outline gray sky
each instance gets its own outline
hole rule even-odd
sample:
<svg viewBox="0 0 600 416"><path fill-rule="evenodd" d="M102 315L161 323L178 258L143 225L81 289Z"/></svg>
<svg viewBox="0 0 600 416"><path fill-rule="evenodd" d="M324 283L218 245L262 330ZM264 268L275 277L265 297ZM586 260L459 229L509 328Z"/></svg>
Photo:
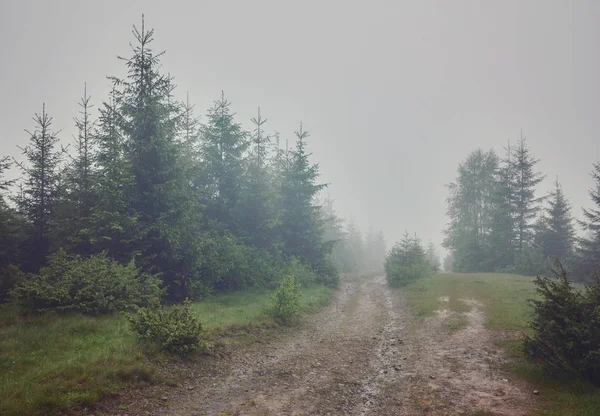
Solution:
<svg viewBox="0 0 600 416"><path fill-rule="evenodd" d="M529 0L297 1L268 0L242 1L164 1L0 0L0 155L19 156L16 144L26 145L33 112L39 112L44 101L65 144L73 138L73 121L85 81L97 109L109 90L106 75L124 75L124 66L115 55L130 56L131 28L145 12L147 25L156 28L154 50L167 49L162 68L175 77L182 100L187 90L198 111L203 114L223 89L246 127L260 105L269 129L290 138L301 120L310 132L309 146L341 214L353 217L364 231L368 225L383 229L389 243L407 229L440 244L445 223L445 184L453 180L458 163L475 147L502 149L509 139L517 140L521 127L548 178L543 185L547 189L558 174L578 216L582 205L589 206L592 163L600 160L600 1Z"/></svg>

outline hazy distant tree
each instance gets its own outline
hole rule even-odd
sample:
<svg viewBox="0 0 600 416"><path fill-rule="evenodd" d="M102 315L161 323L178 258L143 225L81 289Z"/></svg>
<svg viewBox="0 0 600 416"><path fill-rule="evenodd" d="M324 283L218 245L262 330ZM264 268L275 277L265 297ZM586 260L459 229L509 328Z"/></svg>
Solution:
<svg viewBox="0 0 600 416"><path fill-rule="evenodd" d="M59 167L63 157L62 149L57 149L59 139L56 133L51 131L52 119L46 112L44 103L41 115L36 113L33 119L36 126L32 132L28 132L30 136L29 145L21 149L28 163L19 163L24 175L24 182L23 191L17 201L20 212L26 217L32 228L27 255L28 259L27 263L28 269L36 270L45 263L45 259L50 245L55 222L54 214L58 196Z"/></svg>
<svg viewBox="0 0 600 416"><path fill-rule="evenodd" d="M454 264L457 271L482 271L487 268L485 255L492 219L492 194L494 189L498 164L498 158L493 151L485 152L478 149L468 155L467 159L459 165L456 181L448 185L450 192L447 211L450 221L445 233L444 247L453 251L456 257Z"/></svg>
<svg viewBox="0 0 600 416"><path fill-rule="evenodd" d="M512 180L512 188L514 191L514 208L516 224L516 240L515 244L518 255L533 239L533 220L535 219L539 206L540 199L535 197L535 190L537 185L543 180L545 176L535 171L535 167L539 160L533 157L524 137L521 138L517 146L513 149Z"/></svg>
<svg viewBox="0 0 600 416"><path fill-rule="evenodd" d="M374 259L375 263L374 264L375 268L380 268L384 265L387 252L386 241L384 236L383 231L380 230L375 236L374 247Z"/></svg>
<svg viewBox="0 0 600 416"><path fill-rule="evenodd" d="M364 248L364 241L361 232L357 225L352 218L347 222L346 228L347 238L349 249L352 259L353 266L352 267L352 271L358 271L363 270Z"/></svg>
<svg viewBox="0 0 600 416"><path fill-rule="evenodd" d="M452 251L448 252L443 262L443 270L446 272L453 272L453 268L454 258Z"/></svg>
<svg viewBox="0 0 600 416"><path fill-rule="evenodd" d="M570 205L564 195L561 185L557 179L554 191L549 195L547 208L545 209L544 222L545 225L541 232L541 246L544 256L553 260L560 259L563 264L567 264L573 253L573 248L575 233Z"/></svg>
<svg viewBox="0 0 600 416"><path fill-rule="evenodd" d="M588 235L580 241L580 252L581 262L577 274L580 279L585 279L591 281L593 273L600 267L600 162L593 165L592 177L595 182L594 188L591 189L589 193L595 208L583 209L584 219L581 223Z"/></svg>
<svg viewBox="0 0 600 416"><path fill-rule="evenodd" d="M436 246L431 242L430 242L427 247L426 254L426 259L428 263L434 271L438 271L440 269L441 265L440 259L437 250Z"/></svg>
<svg viewBox="0 0 600 416"><path fill-rule="evenodd" d="M490 271L497 271L504 270L514 265L516 256L515 252L516 236L515 190L513 184L513 169L512 152L510 145L506 148L506 156L500 163L493 186L491 196L491 205L490 230L488 238L489 250L487 254Z"/></svg>

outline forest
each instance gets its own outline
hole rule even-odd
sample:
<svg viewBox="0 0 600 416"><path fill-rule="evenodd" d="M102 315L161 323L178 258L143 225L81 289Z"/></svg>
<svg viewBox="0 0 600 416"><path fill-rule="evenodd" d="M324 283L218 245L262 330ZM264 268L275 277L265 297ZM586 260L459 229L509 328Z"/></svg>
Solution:
<svg viewBox="0 0 600 416"><path fill-rule="evenodd" d="M591 174L595 182L595 187L589 191L592 208L583 206L581 218L576 220L566 192L561 185L559 176L554 176L553 190L545 195L539 193L538 186L547 177L535 167L539 161L529 147L526 138L522 136L515 145L508 144L502 157L492 151L474 150L459 164L456 179L448 185L447 214L449 221L445 233L444 245L450 253L445 260L445 269L460 272L501 272L528 275L550 275L558 260L575 280L592 282L600 260L600 163L591 167ZM577 233L578 225L583 232Z"/></svg>
<svg viewBox="0 0 600 416"><path fill-rule="evenodd" d="M78 133L68 146L62 146L61 133L54 130L51 109L42 106L21 147L23 160L0 159L0 301L15 300L29 309L86 310L89 296L127 297L120 309L127 309L135 299L159 298L164 303L175 303L213 293L249 287L270 287L293 267L299 279L336 287L339 273L381 268L386 250L383 232L370 229L364 236L352 221L345 221L336 214L332 200L323 195L327 184L319 182L319 168L307 150L308 130L300 123L293 135L285 139L271 133L259 108L246 131L223 92L200 122L188 97L184 103L175 99L176 88L173 77L161 70L161 56L152 49L154 30L148 30L143 23L135 29L131 56L120 58L128 73L124 79L109 76L110 90L98 109L85 88L74 123ZM21 171L19 180L6 180L10 168ZM88 311L100 313L112 308L93 308ZM104 276L92 280L89 275Z"/></svg>

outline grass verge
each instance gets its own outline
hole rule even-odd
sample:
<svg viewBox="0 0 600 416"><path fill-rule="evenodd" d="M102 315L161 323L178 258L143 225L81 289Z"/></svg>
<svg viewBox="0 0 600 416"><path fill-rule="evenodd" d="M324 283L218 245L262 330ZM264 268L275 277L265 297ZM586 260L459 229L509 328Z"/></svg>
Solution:
<svg viewBox="0 0 600 416"><path fill-rule="evenodd" d="M515 275L483 273L479 274L468 274L440 273L430 278L415 282L402 289L406 292L409 305L416 315L424 317L432 315L436 310L445 308L456 313L458 323L450 323L450 329L458 329L466 324L466 320L460 320L461 313L468 311L469 307L459 299L472 298L481 302L486 316L486 327L495 330L502 330L506 335L506 340L501 343L508 355L514 359L507 369L536 386L546 400L544 410L540 411L540 415L557 416L594 416L599 414L600 404L600 387L568 375L550 375L538 365L527 362L522 354L522 343L518 340L519 336L527 331L532 312L526 300L537 297L533 278ZM446 302L439 299L445 296L449 297Z"/></svg>
<svg viewBox="0 0 600 416"><path fill-rule="evenodd" d="M54 314L24 317L13 306L0 306L0 415L47 415L56 414L63 410L93 405L102 397L139 383L161 381L157 379L156 363L164 360L164 356L139 344L123 316L91 317L80 315L63 316ZM205 301L193 305L193 310L199 315L204 326L211 335L219 333L221 337L231 328L239 328L273 322L264 312L270 301L268 293L252 291L216 295ZM303 289L301 309L303 313L310 312L329 303L334 290L321 286L313 286Z"/></svg>

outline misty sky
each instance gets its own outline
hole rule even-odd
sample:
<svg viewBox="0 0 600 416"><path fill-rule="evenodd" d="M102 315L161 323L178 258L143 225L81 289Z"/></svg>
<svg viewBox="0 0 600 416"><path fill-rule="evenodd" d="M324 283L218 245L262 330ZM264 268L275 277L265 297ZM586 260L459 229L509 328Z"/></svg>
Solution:
<svg viewBox="0 0 600 416"><path fill-rule="evenodd" d="M353 217L364 231L370 225L383 229L389 242L399 238L405 228L439 245L445 223L446 184L454 178L458 163L475 147L501 149L509 140L516 141L522 128L543 172L549 174L543 186L548 190L557 174L579 217L582 205L589 206L592 163L600 160L600 2L556 0L406 1L174 1L66 1L0 0L0 155L21 156L15 145L26 145L34 111L40 113L44 100L64 143L72 141L74 121L85 81L97 110L110 88L105 75L125 75L124 65L115 56L130 56L131 29L145 13L147 25L155 28L154 51L166 49L162 69L175 77L181 100L187 92L202 115L223 89L246 128L259 105L270 130L290 139L301 120L310 132L309 149L320 164L323 180L332 183L328 191L342 216Z"/></svg>

